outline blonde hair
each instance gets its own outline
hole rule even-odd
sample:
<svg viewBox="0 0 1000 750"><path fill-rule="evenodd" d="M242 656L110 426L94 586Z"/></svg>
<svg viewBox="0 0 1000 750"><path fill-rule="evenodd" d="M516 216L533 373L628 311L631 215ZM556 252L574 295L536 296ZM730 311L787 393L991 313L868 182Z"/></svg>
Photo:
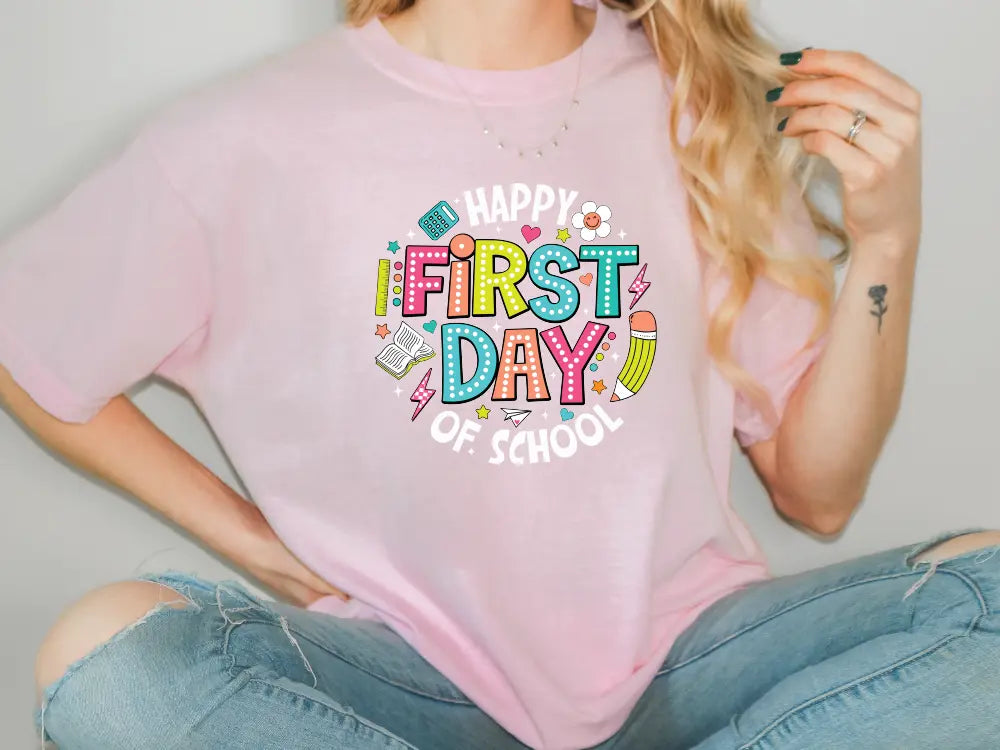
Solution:
<svg viewBox="0 0 1000 750"><path fill-rule="evenodd" d="M724 270L730 279L727 291L708 321L707 349L721 373L774 423L778 420L767 391L731 357L730 344L734 327L759 275L818 303L817 321L805 347L814 343L828 326L835 296L834 268L848 259L850 248L848 235L817 208L804 189L816 163L795 138L785 138L776 132L777 122L789 112L765 101L764 90L804 76L778 62L779 50L755 30L745 0L602 0L608 6L619 10L641 23L664 72L674 83L670 97L669 136L688 197L694 241L701 251ZM786 194L794 184L818 233L836 238L842 249L829 259L809 253L780 256L769 253ZM411 7L415 0L346 0L347 21L359 26L376 16L389 16ZM683 112L690 111L695 124L685 144L680 143L678 132Z"/></svg>

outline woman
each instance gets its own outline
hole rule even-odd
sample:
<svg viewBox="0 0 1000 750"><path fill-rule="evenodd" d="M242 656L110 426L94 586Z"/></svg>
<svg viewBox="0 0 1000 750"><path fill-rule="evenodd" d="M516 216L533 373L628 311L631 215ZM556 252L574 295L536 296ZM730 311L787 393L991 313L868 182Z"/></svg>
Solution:
<svg viewBox="0 0 1000 750"><path fill-rule="evenodd" d="M165 110L126 149L44 218L12 239L0 283L0 349L6 406L49 445L178 522L280 597L265 601L238 584L171 570L105 585L70 605L46 636L37 657L38 730L64 748L757 748L986 747L998 732L1000 532L963 530L793 576L769 578L765 559L727 500L731 438L737 435L781 513L808 531L837 534L856 508L900 400L920 221L919 95L900 78L854 52L813 49L780 55L753 31L743 2L691 0L624 3L353 0L347 25ZM251 492L251 506L155 429L121 393L150 372L183 386L206 415ZM808 156L827 158L844 184L844 229L827 222L801 192ZM831 263L819 251L820 232L839 238L854 256L835 310Z"/></svg>

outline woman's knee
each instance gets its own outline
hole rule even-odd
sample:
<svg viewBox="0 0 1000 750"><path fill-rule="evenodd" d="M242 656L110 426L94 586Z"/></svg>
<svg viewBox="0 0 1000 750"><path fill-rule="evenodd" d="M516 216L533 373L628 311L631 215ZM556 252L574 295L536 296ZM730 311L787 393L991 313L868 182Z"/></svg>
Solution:
<svg viewBox="0 0 1000 750"><path fill-rule="evenodd" d="M914 558L914 562L937 560L942 560L979 549L1000 545L1000 530L987 530L963 534L944 540L933 546L924 550Z"/></svg>
<svg viewBox="0 0 1000 750"><path fill-rule="evenodd" d="M65 609L46 634L37 652L35 666L36 701L40 701L45 687L59 679L70 665L88 654L119 632L143 618L162 602L179 610L191 605L190 600L178 591L159 583L141 580L125 580L111 583L89 591Z"/></svg>

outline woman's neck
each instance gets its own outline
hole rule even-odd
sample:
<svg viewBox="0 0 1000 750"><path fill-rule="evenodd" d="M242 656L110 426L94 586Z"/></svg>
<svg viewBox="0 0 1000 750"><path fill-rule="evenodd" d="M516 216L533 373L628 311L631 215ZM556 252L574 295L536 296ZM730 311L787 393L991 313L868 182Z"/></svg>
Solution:
<svg viewBox="0 0 1000 750"><path fill-rule="evenodd" d="M578 48L592 31L596 15L592 9L578 5L571 0L418 0L413 7L382 21L384 26L397 42L415 52L459 67L502 70L531 68L547 64L568 55Z"/></svg>

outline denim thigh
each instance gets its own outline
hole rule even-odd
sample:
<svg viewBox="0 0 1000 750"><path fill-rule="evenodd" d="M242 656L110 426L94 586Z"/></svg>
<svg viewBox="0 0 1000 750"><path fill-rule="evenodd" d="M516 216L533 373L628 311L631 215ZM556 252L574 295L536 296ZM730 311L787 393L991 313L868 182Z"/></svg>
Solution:
<svg viewBox="0 0 1000 750"><path fill-rule="evenodd" d="M675 643L653 681L610 747L707 750L763 748L979 748L980 737L1000 734L1000 545L978 549L934 563L913 560L922 551L953 536L986 529L977 527L942 532L931 538L796 574L757 581L730 594L706 609Z"/></svg>
<svg viewBox="0 0 1000 750"><path fill-rule="evenodd" d="M45 690L42 705L35 712L36 729L45 740L54 740L62 750L139 750L251 748L258 750L302 750L329 747L348 750L472 747L524 747L485 714L388 626L368 620L345 619L258 597L234 580L212 582L177 570L138 576L173 588L190 600L184 609L161 604L74 663Z"/></svg>

